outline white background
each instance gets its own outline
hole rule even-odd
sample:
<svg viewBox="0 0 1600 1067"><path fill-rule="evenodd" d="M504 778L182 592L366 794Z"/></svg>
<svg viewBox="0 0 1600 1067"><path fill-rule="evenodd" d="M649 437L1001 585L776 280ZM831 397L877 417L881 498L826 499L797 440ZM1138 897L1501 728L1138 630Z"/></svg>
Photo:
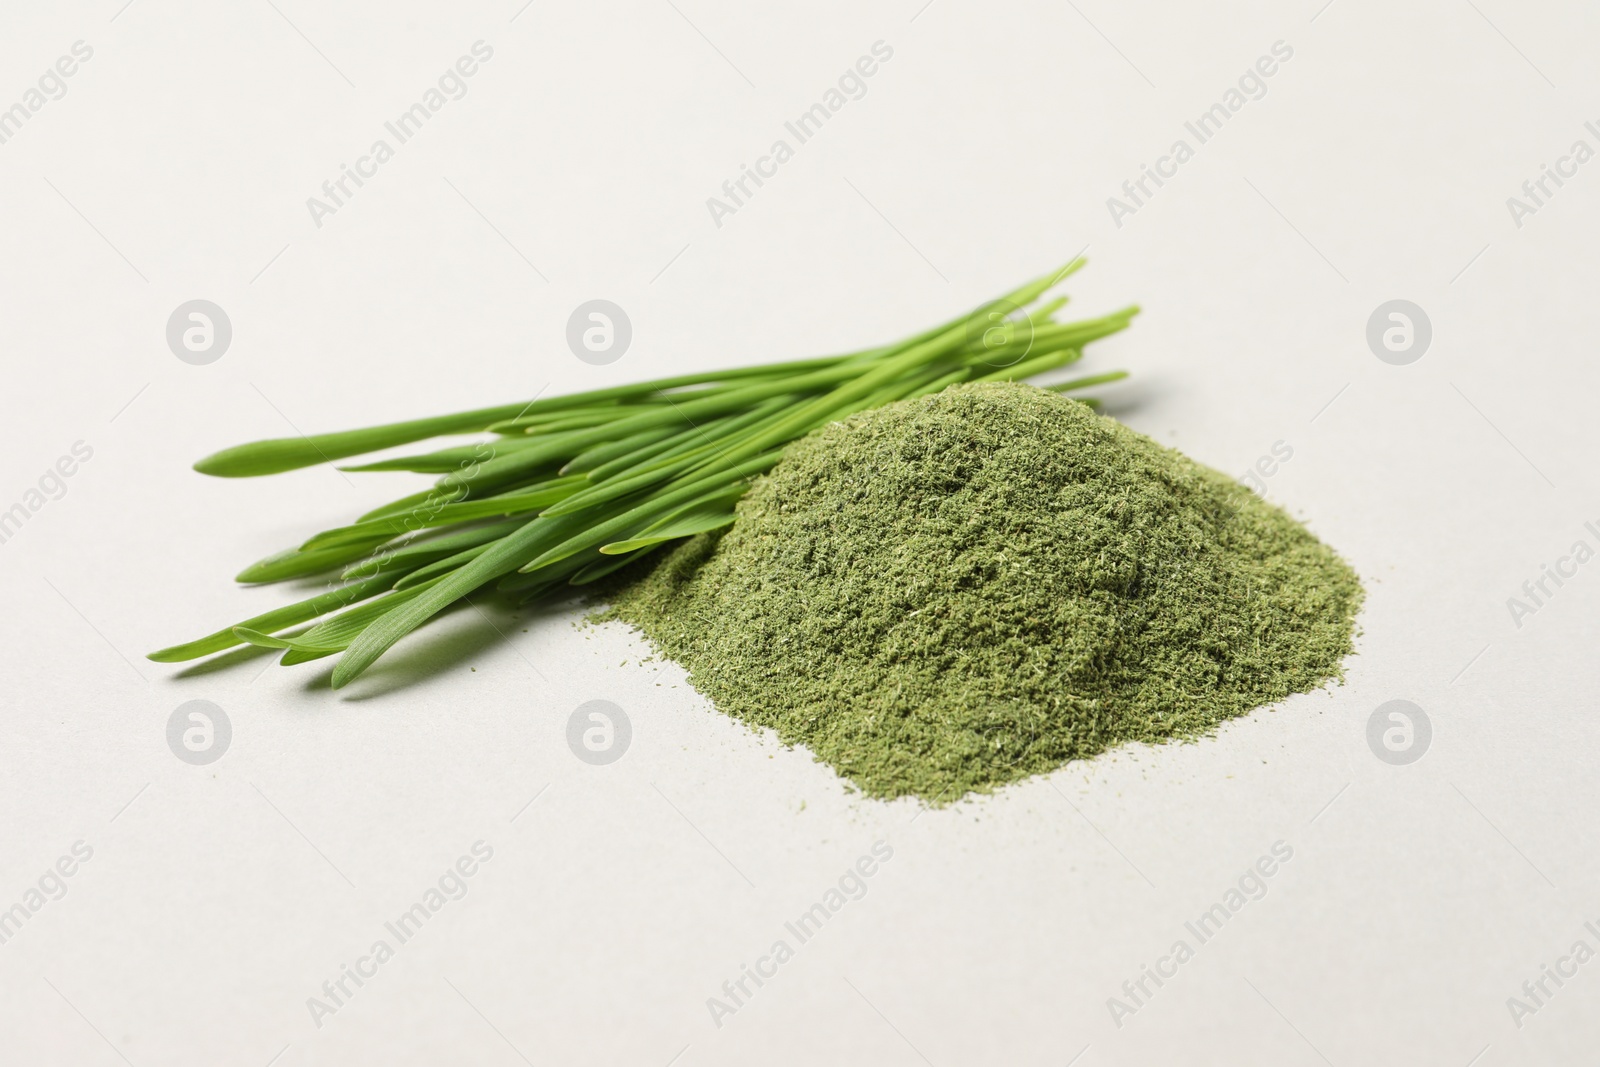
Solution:
<svg viewBox="0 0 1600 1067"><path fill-rule="evenodd" d="M1485 0L979 5L958 0L752 5L712 1L420 3L100 1L6 7L0 18L0 107L11 105L78 39L95 54L0 151L0 314L6 370L0 508L10 507L80 439L94 455L0 550L5 775L0 780L0 907L10 906L80 839L94 855L0 950L0 1061L61 1064L667 1063L1478 1065L1591 1063L1600 1031L1600 962L1591 962L1518 1028L1505 1002L1599 921L1594 638L1600 566L1589 565L1517 628L1505 602L1600 519L1593 439L1600 162L1587 165L1519 229L1505 201L1600 119L1593 8ZM1133 426L1231 473L1285 441L1294 451L1266 488L1357 567L1369 591L1347 684L1256 713L1197 744L1121 751L944 811L853 798L827 768L719 716L623 628L577 629L578 612L457 614L408 641L347 691L327 689L327 661L284 670L262 657L187 675L142 655L288 600L293 591L233 586L242 565L424 483L415 477L311 470L251 482L204 479L187 465L212 449L253 438L338 429L697 369L850 349L916 331L1056 265L1088 245L1091 265L1068 285L1083 314L1142 303L1134 328L1092 348L1085 369L1130 368L1112 408ZM880 838L895 854L854 901L720 1029L706 1002ZM319 229L305 203L480 38L495 54L425 129ZM880 39L894 57L736 216L715 227L704 203ZM1116 227L1105 203L1280 39L1294 57L1145 207ZM306 1004L479 839L495 853L449 905L320 1028ZM1107 1002L1280 839L1294 859L1136 1014L1115 1026ZM566 316L594 296L626 307L636 333L622 361L592 368L565 349ZM633 745L615 765L591 768L567 749L566 718L588 699L614 700L633 721ZM180 763L165 742L168 715L190 698L217 702L234 725L231 749L207 768ZM1435 339L1419 363L1390 367L1366 348L1368 314L1393 297L1424 307ZM231 316L233 346L209 367L180 363L163 336L172 309L202 297ZM1367 748L1368 716L1395 697L1425 708L1435 737L1420 763L1390 767Z"/></svg>

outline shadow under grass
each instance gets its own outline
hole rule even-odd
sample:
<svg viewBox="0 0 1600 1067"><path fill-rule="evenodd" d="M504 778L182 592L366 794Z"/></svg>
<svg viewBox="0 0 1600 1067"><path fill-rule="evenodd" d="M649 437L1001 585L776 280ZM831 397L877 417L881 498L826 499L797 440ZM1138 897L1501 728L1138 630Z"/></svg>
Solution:
<svg viewBox="0 0 1600 1067"><path fill-rule="evenodd" d="M571 606L574 597L558 598L518 608L493 595L459 600L430 620L430 625L413 633L341 690L342 700L360 702L384 696L456 669L502 644L510 646L524 661L524 666L547 682L549 678L513 643L530 622L554 615ZM322 669L302 687L307 690L330 688L335 659L330 658Z"/></svg>

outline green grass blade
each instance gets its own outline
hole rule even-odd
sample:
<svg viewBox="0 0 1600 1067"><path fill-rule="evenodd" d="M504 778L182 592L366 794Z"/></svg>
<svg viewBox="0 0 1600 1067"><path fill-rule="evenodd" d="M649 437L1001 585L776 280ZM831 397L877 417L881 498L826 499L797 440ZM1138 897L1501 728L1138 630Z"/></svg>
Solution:
<svg viewBox="0 0 1600 1067"><path fill-rule="evenodd" d="M657 518L683 503L729 483L758 474L770 469L781 458L782 450L775 450L739 464L697 477L690 475L615 517L598 522L548 549L521 567L524 572L531 572L585 549L596 547L644 523ZM556 521L587 518L585 513L560 517Z"/></svg>
<svg viewBox="0 0 1600 1067"><path fill-rule="evenodd" d="M250 477L292 470L447 434L477 431L498 420L514 417L526 408L527 404L512 404L429 418L387 424L364 429L297 437L262 440L224 449L194 463L194 469L205 474L222 477Z"/></svg>
<svg viewBox="0 0 1600 1067"><path fill-rule="evenodd" d="M503 495L442 505L429 512L420 511L362 522L321 532L308 540L302 548L308 551L326 546L379 539L383 540L422 528L442 526L477 519L494 518L540 510L556 503L588 484L583 475L573 475L526 487Z"/></svg>
<svg viewBox="0 0 1600 1067"><path fill-rule="evenodd" d="M1053 391L1064 392L1119 381L1128 378L1128 371L1115 371L1081 377L1062 382L1049 385L1044 387Z"/></svg>
<svg viewBox="0 0 1600 1067"><path fill-rule="evenodd" d="M596 552L578 554L530 575L514 571L499 578L495 587L497 593L514 597L520 602L525 603L529 596L540 590L548 590L567 584L569 579L592 564L607 562L608 558L601 556Z"/></svg>
<svg viewBox="0 0 1600 1067"><path fill-rule="evenodd" d="M635 551L619 556L607 556L586 565L576 572L566 583L571 586L581 586L593 583L623 568L656 550L667 541L663 540L650 544Z"/></svg>
<svg viewBox="0 0 1600 1067"><path fill-rule="evenodd" d="M973 383L1022 380L1076 362L1081 356L1081 351L1077 349L1064 349L1059 351L1038 355L1008 367L1003 367L986 374L982 374L970 379Z"/></svg>
<svg viewBox="0 0 1600 1067"><path fill-rule="evenodd" d="M366 602L325 620L299 636L298 640L309 646L344 649L370 625L396 607L422 594L435 580L404 589L393 591L382 597Z"/></svg>
<svg viewBox="0 0 1600 1067"><path fill-rule="evenodd" d="M395 607L419 595L426 586L420 586L399 592L391 592L385 596L360 605L333 617L294 637L271 636L244 626L234 627L234 631L242 640L261 647L286 649L319 657L342 651L370 625Z"/></svg>
<svg viewBox="0 0 1600 1067"><path fill-rule="evenodd" d="M395 590L403 590L432 579L457 568L487 551L491 547L492 541L464 549L452 555L428 564L400 578L395 584Z"/></svg>
<svg viewBox="0 0 1600 1067"><path fill-rule="evenodd" d="M358 563L347 569L341 576L347 580L429 564L467 548L492 541L520 527L525 520L511 519L505 521L410 541L399 547L376 553L371 558Z"/></svg>
<svg viewBox="0 0 1600 1067"><path fill-rule="evenodd" d="M449 492L433 487L396 500L372 510L358 517L356 522L362 522L399 514L403 514L420 508L425 510L447 503L455 502L467 495L465 489L457 489Z"/></svg>
<svg viewBox="0 0 1600 1067"><path fill-rule="evenodd" d="M668 481L676 474L693 465L708 446L703 445L675 459L646 465L641 470L588 486L543 510L540 514L552 517L584 511L627 496L653 485Z"/></svg>
<svg viewBox="0 0 1600 1067"><path fill-rule="evenodd" d="M377 595L389 589L391 580L388 576L377 576L246 619L238 625L257 631L271 633L300 625L355 602ZM187 643L173 646L150 653L146 658L158 662L180 662L207 656L242 644L232 626Z"/></svg>
<svg viewBox="0 0 1600 1067"><path fill-rule="evenodd" d="M784 394L762 401L743 414L729 415L683 429L673 439L619 458L588 472L588 479L597 483L609 480L631 469L642 469L646 464L666 462L705 445L725 438L741 431L795 402L797 398L791 394Z"/></svg>
<svg viewBox="0 0 1600 1067"><path fill-rule="evenodd" d="M647 430L590 448L576 455L559 470L558 474L587 473L610 461L671 438L678 432L666 426Z"/></svg>
<svg viewBox="0 0 1600 1067"><path fill-rule="evenodd" d="M341 650L337 647L325 647L309 645L301 640L293 638L281 638L256 631L244 626L235 626L233 630L235 634L242 641L258 647L277 649L290 649L321 654L330 654Z"/></svg>
<svg viewBox="0 0 1600 1067"><path fill-rule="evenodd" d="M601 545L598 550L603 556L630 554L640 549L691 536L732 525L735 520L735 513L731 507L725 505L699 508L683 513L668 523L655 527L652 531L630 538Z"/></svg>
<svg viewBox="0 0 1600 1067"><path fill-rule="evenodd" d="M315 660L338 654L338 650L323 652L309 652L291 649L285 652L279 661L280 665L285 667Z"/></svg>
<svg viewBox="0 0 1600 1067"><path fill-rule="evenodd" d="M245 584L265 584L314 575L351 563L364 557L386 538L377 538L364 541L354 540L310 550L299 548L285 550L251 564L234 577L236 581Z"/></svg>
<svg viewBox="0 0 1600 1067"><path fill-rule="evenodd" d="M414 599L393 609L368 628L350 645L334 670L332 683L335 688L341 687L359 675L396 642L453 602L488 582L514 570L532 554L551 544L559 543L581 527L586 515L550 519L534 518L520 529L495 542L489 550L464 566L444 576Z"/></svg>
<svg viewBox="0 0 1600 1067"><path fill-rule="evenodd" d="M545 410L542 405L572 401L571 406L609 399L644 399L656 394L667 395L670 391L701 384L747 382L754 379L781 378L834 368L842 364L876 354L877 348L857 352L774 363L730 368L666 378L538 401L529 407L528 415ZM521 421L514 417L503 421Z"/></svg>
<svg viewBox="0 0 1600 1067"><path fill-rule="evenodd" d="M533 444L532 439L507 438L493 441L452 447L421 454L406 456L359 465L338 468L350 472L381 472L398 471L434 474L446 474L472 464L485 462L498 456L512 454Z"/></svg>

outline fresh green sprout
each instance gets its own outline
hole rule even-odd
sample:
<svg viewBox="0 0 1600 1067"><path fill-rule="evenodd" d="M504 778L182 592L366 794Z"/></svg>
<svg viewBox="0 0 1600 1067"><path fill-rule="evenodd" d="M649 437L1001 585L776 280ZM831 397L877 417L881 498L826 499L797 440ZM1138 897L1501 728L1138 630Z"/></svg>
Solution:
<svg viewBox="0 0 1600 1067"><path fill-rule="evenodd" d="M442 436L489 433L494 439L341 469L356 471L407 471L441 475L433 488L402 498L244 569L238 581L258 584L335 573L345 585L148 656L158 662L183 662L246 644L282 650L285 666L342 653L331 677L335 689L357 677L395 643L447 608L490 583L519 603L599 579L673 541L725 527L752 480L777 463L788 443L847 415L962 383L1030 378L1077 362L1086 344L1124 329L1139 310L1134 306L1089 320L1061 324L1053 320L1065 297L1026 309L1085 263L1082 258L948 322L889 346L834 356L681 376L343 432L259 441L226 449L198 461L194 469L219 477L247 477L288 471ZM1067 393L1124 378L1119 370L1047 386Z"/></svg>

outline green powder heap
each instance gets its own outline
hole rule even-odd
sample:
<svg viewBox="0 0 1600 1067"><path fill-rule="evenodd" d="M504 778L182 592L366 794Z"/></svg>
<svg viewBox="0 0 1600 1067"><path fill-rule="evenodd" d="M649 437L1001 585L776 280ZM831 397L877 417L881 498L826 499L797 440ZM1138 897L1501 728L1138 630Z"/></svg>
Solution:
<svg viewBox="0 0 1600 1067"><path fill-rule="evenodd" d="M1193 737L1228 719L1339 677L1363 591L1351 569L1291 517L1226 476L1055 393L1022 383L967 385L855 415L800 440L739 504L737 522L723 535L701 535L665 555L645 577L617 591L610 614L641 629L719 709L810 750L866 794L886 799L911 794L939 803L1054 769L1124 742Z"/></svg>

